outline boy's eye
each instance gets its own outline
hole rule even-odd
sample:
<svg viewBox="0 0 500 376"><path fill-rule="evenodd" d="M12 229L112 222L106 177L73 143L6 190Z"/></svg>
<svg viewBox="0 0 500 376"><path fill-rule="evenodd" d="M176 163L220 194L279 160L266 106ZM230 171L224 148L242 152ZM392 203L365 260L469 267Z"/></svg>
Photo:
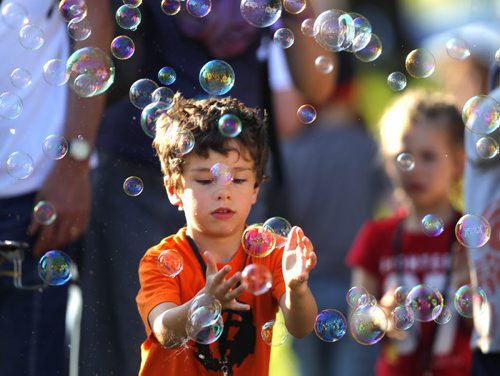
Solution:
<svg viewBox="0 0 500 376"><path fill-rule="evenodd" d="M196 182L202 185L208 185L213 183L215 181L212 179L196 179Z"/></svg>
<svg viewBox="0 0 500 376"><path fill-rule="evenodd" d="M232 181L233 183L238 184L242 184L246 182L248 180L244 179L238 178L233 178Z"/></svg>

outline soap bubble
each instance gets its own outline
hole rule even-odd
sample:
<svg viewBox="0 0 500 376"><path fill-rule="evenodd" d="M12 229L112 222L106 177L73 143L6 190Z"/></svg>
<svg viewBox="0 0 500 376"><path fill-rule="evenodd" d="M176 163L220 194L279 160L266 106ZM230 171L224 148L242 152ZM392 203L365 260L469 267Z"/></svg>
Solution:
<svg viewBox="0 0 500 376"><path fill-rule="evenodd" d="M468 58L471 54L471 53L467 44L463 39L459 38L450 38L446 43L446 50L449 56L457 60L464 60Z"/></svg>
<svg viewBox="0 0 500 376"><path fill-rule="evenodd" d="M176 78L176 73L174 69L170 67L163 67L159 70L158 75L158 79L161 84L166 85L170 85L175 82Z"/></svg>
<svg viewBox="0 0 500 376"><path fill-rule="evenodd" d="M423 227L424 233L429 236L435 237L440 235L444 230L444 224L442 219L436 216L431 214L428 214L423 217L421 222Z"/></svg>
<svg viewBox="0 0 500 376"><path fill-rule="evenodd" d="M170 88L163 86L162 87L158 87L152 94L152 99L153 103L156 102L161 102L165 104L168 108L168 109L172 107L174 102L174 93Z"/></svg>
<svg viewBox="0 0 500 376"><path fill-rule="evenodd" d="M396 329L401 330L408 330L413 324L415 320L414 316L411 310L407 308L407 307L403 305L399 305L391 311L390 316L392 324Z"/></svg>
<svg viewBox="0 0 500 376"><path fill-rule="evenodd" d="M280 29L276 30L273 36L274 43L275 43L280 47L283 49L286 49L292 46L294 42L294 35L292 31L290 29L286 28L278 28Z"/></svg>
<svg viewBox="0 0 500 376"><path fill-rule="evenodd" d="M211 60L202 67L199 74L199 81L201 86L204 91L211 95L217 96L226 94L234 86L235 78L235 74L231 66L223 60Z"/></svg>
<svg viewBox="0 0 500 376"><path fill-rule="evenodd" d="M67 140L63 136L55 135L48 135L45 139L42 145L43 153L49 158L55 160L59 160L63 158L68 153L69 147Z"/></svg>
<svg viewBox="0 0 500 376"><path fill-rule="evenodd" d="M483 159L492 159L496 157L499 153L499 146L498 142L494 139L490 137L485 136L477 140L476 145L476 151L479 157Z"/></svg>
<svg viewBox="0 0 500 376"><path fill-rule="evenodd" d="M396 304L401 305L405 303L406 299L407 296L410 290L408 287L402 286L398 286L394 291L394 297Z"/></svg>
<svg viewBox="0 0 500 376"><path fill-rule="evenodd" d="M435 61L434 57L428 50L424 49L415 49L407 55L405 63L407 72L411 76L415 78L426 78L433 74L435 67Z"/></svg>
<svg viewBox="0 0 500 376"><path fill-rule="evenodd" d="M262 226L258 225L247 226L242 236L242 245L245 252L250 256L259 258L268 256L275 248L275 238L272 232Z"/></svg>
<svg viewBox="0 0 500 376"><path fill-rule="evenodd" d="M68 34L70 38L76 41L82 41L88 39L90 36L92 31L92 27L90 23L86 17L84 18L75 18L70 21L67 26Z"/></svg>
<svg viewBox="0 0 500 376"><path fill-rule="evenodd" d="M206 16L210 13L212 4L211 5L211 0L187 0L186 3L186 10L191 16L199 18L202 18Z"/></svg>
<svg viewBox="0 0 500 376"><path fill-rule="evenodd" d="M388 327L388 320L382 308L377 305L359 305L353 312L350 319L350 331L354 340L363 345L372 345L380 341L384 336Z"/></svg>
<svg viewBox="0 0 500 376"><path fill-rule="evenodd" d="M142 0L122 0L123 4L132 7L138 7L142 4Z"/></svg>
<svg viewBox="0 0 500 376"><path fill-rule="evenodd" d="M286 327L283 322L274 320L270 320L263 325L261 329L261 336L265 343L270 346L279 346L285 343L288 338L288 332Z"/></svg>
<svg viewBox="0 0 500 376"><path fill-rule="evenodd" d="M189 129L185 129L176 133L173 137L175 141L174 144L175 144L174 149L178 156L183 156L191 152L195 145L195 139L193 134Z"/></svg>
<svg viewBox="0 0 500 376"><path fill-rule="evenodd" d="M407 84L407 80L406 76L402 73L400 72L393 72L388 76L387 81L387 83L390 88L394 91L399 91L403 90L406 86Z"/></svg>
<svg viewBox="0 0 500 376"><path fill-rule="evenodd" d="M292 227L289 221L282 217L272 217L268 219L263 223L263 227L269 230L274 234L276 243L274 248L280 248L284 246L287 240L288 235Z"/></svg>
<svg viewBox="0 0 500 376"><path fill-rule="evenodd" d="M168 249L161 252L157 260L157 265L160 272L164 275L171 278L175 277L182 271L184 266L183 262L183 258L179 252L173 249Z"/></svg>
<svg viewBox="0 0 500 376"><path fill-rule="evenodd" d="M165 102L159 101L148 104L142 111L141 114L141 127L145 134L149 137L153 139L156 133L156 123L159 118L168 111L171 106Z"/></svg>
<svg viewBox="0 0 500 376"><path fill-rule="evenodd" d="M441 324L442 325L447 323L451 320L452 314L451 310L450 309L447 305L443 305L441 312L434 320L437 324ZM434 308L437 309L437 308L438 307Z"/></svg>
<svg viewBox="0 0 500 376"><path fill-rule="evenodd" d="M4 92L0 94L0 118L8 119L13 120L17 118L21 115L23 108L23 103L21 99L17 94L10 92Z"/></svg>
<svg viewBox="0 0 500 376"><path fill-rule="evenodd" d="M6 169L8 174L12 177L18 179L25 179L29 177L33 173L34 167L34 163L32 158L29 154L22 152L12 152L8 157L6 163Z"/></svg>
<svg viewBox="0 0 500 376"><path fill-rule="evenodd" d="M232 138L236 137L241 133L242 129L242 123L238 116L231 114L224 114L219 118L218 123L218 129L221 134L226 137Z"/></svg>
<svg viewBox="0 0 500 376"><path fill-rule="evenodd" d="M22 5L18 3L14 2L7 3L1 4L1 12L2 18L5 24L10 28L18 30L20 29L29 22L27 9Z"/></svg>
<svg viewBox="0 0 500 376"><path fill-rule="evenodd" d="M490 134L500 127L500 104L495 99L490 96L484 95L479 95L471 98L465 103L462 112L462 118L467 129L474 133L481 134L481 135Z"/></svg>
<svg viewBox="0 0 500 376"><path fill-rule="evenodd" d="M123 184L123 189L126 194L133 197L137 196L141 194L144 188L143 180L136 176L131 176L127 178L126 178Z"/></svg>
<svg viewBox="0 0 500 376"><path fill-rule="evenodd" d="M87 6L85 0L61 0L58 5L59 11L62 16L67 23L74 19L82 19L86 17L87 13Z"/></svg>
<svg viewBox="0 0 500 376"><path fill-rule="evenodd" d="M325 342L335 342L339 340L346 334L347 328L347 322L345 316L339 311L335 309L327 309L320 311L316 318L314 329L316 336L320 339Z"/></svg>
<svg viewBox="0 0 500 376"><path fill-rule="evenodd" d="M364 62L370 62L375 60L381 55L383 47L381 41L377 35L372 32L369 41L364 48L358 50L354 53L356 57L360 60Z"/></svg>
<svg viewBox="0 0 500 376"><path fill-rule="evenodd" d="M129 92L129 97L130 101L136 108L140 109L144 109L148 105L153 102L153 93L158 87L157 83L149 79L144 78L136 81L131 85Z"/></svg>
<svg viewBox="0 0 500 376"><path fill-rule="evenodd" d="M41 200L35 205L33 210L33 214L35 221L42 225L50 225L56 220L57 216L56 210L53 204L45 200Z"/></svg>
<svg viewBox="0 0 500 376"><path fill-rule="evenodd" d="M475 312L480 312L487 307L487 297L485 291L480 287L474 287L468 284L467 284L460 287L456 292L454 296L454 305L457 312L462 316L468 318L472 318Z"/></svg>
<svg viewBox="0 0 500 376"><path fill-rule="evenodd" d="M301 24L301 30L304 35L309 37L313 37L317 34L314 33L318 31L319 30L315 30L314 27L315 19L313 18L308 18L304 20L303 20Z"/></svg>
<svg viewBox="0 0 500 376"><path fill-rule="evenodd" d="M333 71L334 67L333 59L329 56L319 55L315 60L315 66L316 68L320 73L327 74L331 73Z"/></svg>
<svg viewBox="0 0 500 376"><path fill-rule="evenodd" d="M455 227L455 234L459 243L466 247L475 248L479 248L485 245L491 237L491 226L486 218L482 216L471 214L466 214L460 218Z"/></svg>
<svg viewBox="0 0 500 376"><path fill-rule="evenodd" d="M132 31L136 30L142 19L142 15L139 9L135 7L131 7L127 5L122 5L116 12L115 17L116 23L122 28L128 30L132 30Z"/></svg>
<svg viewBox="0 0 500 376"><path fill-rule="evenodd" d="M242 281L247 287L247 291L256 296L261 295L267 292L272 286L272 275L268 268L264 265L260 264L249 264L243 269L242 274Z"/></svg>
<svg viewBox="0 0 500 376"><path fill-rule="evenodd" d="M45 80L49 85L56 86L61 86L65 85L68 81L69 77L66 67L66 62L61 59L49 59L43 66L43 76Z"/></svg>
<svg viewBox="0 0 500 376"><path fill-rule="evenodd" d="M193 298L189 307L188 314L189 319L191 323L195 327L204 327L209 326L217 322L221 315L222 306L219 300L212 296L204 293L201 293Z"/></svg>
<svg viewBox="0 0 500 376"><path fill-rule="evenodd" d="M32 82L32 77L30 72L24 69L20 68L15 68L12 72L10 78L11 76L11 81L13 85L17 88L22 89L26 88L30 86Z"/></svg>
<svg viewBox="0 0 500 376"><path fill-rule="evenodd" d="M406 172L409 171L413 170L415 166L415 162L413 157L411 154L403 152L399 154L396 158L396 162L399 169Z"/></svg>
<svg viewBox="0 0 500 376"><path fill-rule="evenodd" d="M293 14L298 14L302 12L306 7L307 3L306 4L306 0L283 0L283 7L288 13Z"/></svg>
<svg viewBox="0 0 500 376"><path fill-rule="evenodd" d="M231 168L223 163L217 162L210 168L210 172L213 179L213 183L226 185L231 183L233 179L233 174L232 176Z"/></svg>
<svg viewBox="0 0 500 376"><path fill-rule="evenodd" d="M357 306L359 307L361 306L370 305L372 306L377 305L377 301L375 297L372 295L368 293L364 294L362 294L359 298L357 302Z"/></svg>
<svg viewBox="0 0 500 376"><path fill-rule="evenodd" d="M425 284L419 284L412 288L408 294L406 300L406 306L413 314L416 321L426 322L433 321L441 312L444 303L442 295L437 289Z"/></svg>
<svg viewBox="0 0 500 376"><path fill-rule="evenodd" d="M316 118L317 112L316 114L316 110L313 105L307 104L303 104L305 105L301 105L297 111L297 115L299 120L303 123L305 124L309 124L313 122Z"/></svg>
<svg viewBox="0 0 500 376"><path fill-rule="evenodd" d="M367 294L368 294L365 288L356 286L352 286L348 291L346 295L346 300L348 304L351 308L355 308L358 306L358 302L361 296Z"/></svg>
<svg viewBox="0 0 500 376"><path fill-rule="evenodd" d="M114 38L111 43L110 48L112 55L116 58L120 60L125 60L131 58L135 51L135 44L133 40L129 37L124 35L121 35Z"/></svg>
<svg viewBox="0 0 500 376"><path fill-rule="evenodd" d="M352 40L352 44L346 48L346 51L351 52L357 52L363 50L372 41L372 44L376 42L372 40L372 29L370 22L362 15L354 12L350 12L349 14L352 19L353 24L354 28L354 35ZM380 52L381 50L381 42L380 45ZM371 48L373 51L373 46Z"/></svg>
<svg viewBox="0 0 500 376"><path fill-rule="evenodd" d="M70 257L62 251L52 250L44 254L39 261L38 266L38 273L41 279L47 284L54 286L59 286L63 285L70 280L72 276L70 271L71 263Z"/></svg>
<svg viewBox="0 0 500 376"><path fill-rule="evenodd" d="M355 33L355 29L352 17L347 13L338 9L330 9L320 14L316 19L314 25L314 37L317 43L322 47L327 50L336 52L344 50L352 44Z"/></svg>
<svg viewBox="0 0 500 376"><path fill-rule="evenodd" d="M115 72L115 68L111 58L100 49L95 47L84 47L74 52L68 59L66 65L67 71L69 75L69 81L70 85L77 94L85 97L97 95L103 93L111 86L114 81ZM81 84L88 81L89 85L83 85Z"/></svg>
<svg viewBox="0 0 500 376"><path fill-rule="evenodd" d="M223 332L224 325L223 321L222 316L219 316L218 320L214 323L208 326L204 326L202 327L192 324L190 320L187 321L186 326L186 332L189 338L198 343L205 345L207 345L215 342L219 339Z"/></svg>
<svg viewBox="0 0 500 376"><path fill-rule="evenodd" d="M270 26L276 22L280 18L282 10L282 4L281 0L241 0L240 6L240 10L243 17L248 23L256 27L262 28Z"/></svg>
<svg viewBox="0 0 500 376"><path fill-rule="evenodd" d="M45 37L43 31L39 27L29 24L25 24L19 31L19 40L21 45L25 48L31 50L37 50L42 47L45 41Z"/></svg>
<svg viewBox="0 0 500 376"><path fill-rule="evenodd" d="M162 0L161 3L161 8L163 12L167 15L174 15L178 13L181 9L181 1L179 0Z"/></svg>

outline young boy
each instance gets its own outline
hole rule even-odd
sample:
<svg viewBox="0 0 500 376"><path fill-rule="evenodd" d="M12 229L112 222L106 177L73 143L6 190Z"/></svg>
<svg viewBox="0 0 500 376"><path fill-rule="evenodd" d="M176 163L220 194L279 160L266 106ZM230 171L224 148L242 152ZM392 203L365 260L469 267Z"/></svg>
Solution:
<svg viewBox="0 0 500 376"><path fill-rule="evenodd" d="M312 244L299 227L293 227L284 248L275 250L266 258L256 258L244 252L241 241L250 209L256 201L268 155L265 123L256 110L245 107L240 101L231 98L202 100L198 101L185 99L177 93L174 106L157 124L153 145L160 159L165 185L170 202L185 212L187 225L147 251L140 264L139 273L141 288L137 297L138 308L146 328L147 338L142 345L142 361L140 375L268 375L270 348L261 337L262 326L274 318L279 306L283 312L287 329L293 336L302 337L312 331L318 307L307 285L309 273L317 262ZM191 340L187 342L186 324L188 320L188 311L193 298L202 292L220 300L225 329L216 343L204 345ZM256 296L250 294L242 280L241 272L245 266L253 263L263 265L272 272L272 288L266 293ZM159 254L168 249L175 249L183 257L183 270L174 278L163 275L156 265ZM236 137L225 137L218 129L218 121L223 114L233 114L241 120L242 130ZM230 180L221 182L212 175L211 168L217 164L227 166L232 176ZM182 154L182 147L190 143L177 135L194 135L194 148L186 154Z"/></svg>

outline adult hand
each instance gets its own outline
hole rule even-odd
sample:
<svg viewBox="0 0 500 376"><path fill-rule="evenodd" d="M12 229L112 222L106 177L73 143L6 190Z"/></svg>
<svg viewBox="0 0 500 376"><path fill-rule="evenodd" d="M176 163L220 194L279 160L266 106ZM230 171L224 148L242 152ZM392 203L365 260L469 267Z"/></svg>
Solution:
<svg viewBox="0 0 500 376"><path fill-rule="evenodd" d="M28 235L37 237L33 246L33 253L37 258L50 249L61 249L82 235L87 227L90 214L91 200L91 190L89 169L87 161L83 162L77 162L66 157L57 162L36 197L36 202L43 200L47 201L54 205L57 216L56 220L50 225L42 225L33 218L28 230Z"/></svg>

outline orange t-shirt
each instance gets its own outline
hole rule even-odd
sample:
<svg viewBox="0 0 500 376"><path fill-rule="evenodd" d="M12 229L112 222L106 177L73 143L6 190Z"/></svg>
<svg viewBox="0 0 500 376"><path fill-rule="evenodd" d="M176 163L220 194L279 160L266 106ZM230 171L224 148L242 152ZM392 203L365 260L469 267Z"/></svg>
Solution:
<svg viewBox="0 0 500 376"><path fill-rule="evenodd" d="M264 265L271 271L273 279L272 288L267 292L257 297L245 291L237 300L249 304L251 308L249 311L223 311L224 331L219 340L210 345L201 345L191 340L185 345L177 348L167 349L161 346L152 333L148 321L148 315L152 309L161 303L170 302L180 305L192 299L205 285L205 277L200 264L186 237L186 228L181 228L178 233L164 239L157 245L149 249L141 260L139 271L141 287L136 299L140 315L145 325L147 336L141 347L142 360L139 375L150 376L181 375L185 376L210 375L221 375L221 361L224 356L231 375L268 375L270 352L270 346L265 343L261 336L261 329L264 323L275 318L280 300L285 291L282 269L282 259L283 249L276 250L265 258L248 257L241 247L229 263L231 270L227 278L251 263ZM160 253L168 249L175 249L183 256L183 270L174 278L163 275L157 267L157 259ZM218 264L219 270L226 264Z"/></svg>

